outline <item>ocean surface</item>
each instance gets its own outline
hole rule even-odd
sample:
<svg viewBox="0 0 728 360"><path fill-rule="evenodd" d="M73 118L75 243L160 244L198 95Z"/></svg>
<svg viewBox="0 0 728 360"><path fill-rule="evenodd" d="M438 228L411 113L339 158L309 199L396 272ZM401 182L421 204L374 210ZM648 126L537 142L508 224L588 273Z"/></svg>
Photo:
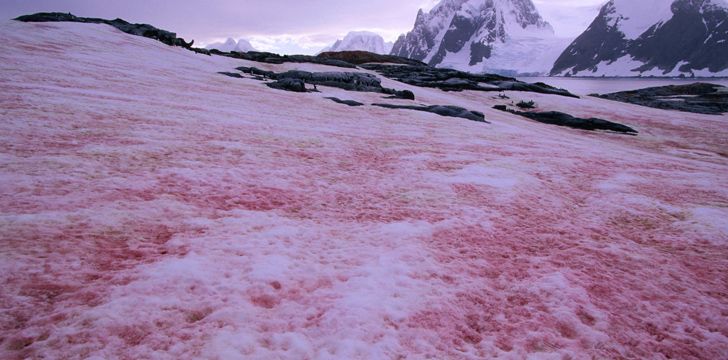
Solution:
<svg viewBox="0 0 728 360"><path fill-rule="evenodd" d="M586 95L594 93L603 94L615 92L633 90L650 87L672 85L688 84L698 82L706 82L728 86L728 78L705 78L691 79L669 78L646 78L642 79L634 78L577 78L555 77L520 77L519 80L525 81L530 83L541 82L557 87L566 89L575 94L582 95Z"/></svg>

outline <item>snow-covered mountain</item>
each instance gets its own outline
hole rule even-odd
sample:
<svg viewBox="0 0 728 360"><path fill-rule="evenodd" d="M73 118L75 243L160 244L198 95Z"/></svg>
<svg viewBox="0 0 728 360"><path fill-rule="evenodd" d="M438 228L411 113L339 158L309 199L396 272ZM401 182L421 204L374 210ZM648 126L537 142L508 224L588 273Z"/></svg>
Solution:
<svg viewBox="0 0 728 360"><path fill-rule="evenodd" d="M225 52L235 51L240 52L256 51L256 49L252 46L250 42L244 39L235 40L229 37L225 42L214 43L207 46L206 49L214 49Z"/></svg>
<svg viewBox="0 0 728 360"><path fill-rule="evenodd" d="M589 28L572 43L556 61L552 70L551 75L573 76L728 76L728 3L722 0L610 0L602 9Z"/></svg>
<svg viewBox="0 0 728 360"><path fill-rule="evenodd" d="M366 31L351 31L344 38L336 41L333 45L322 50L321 52L334 51L365 51L380 54L390 54L393 44L390 42L385 42L383 38L378 34Z"/></svg>
<svg viewBox="0 0 728 360"><path fill-rule="evenodd" d="M443 0L428 13L419 11L412 31L398 39L391 54L424 61L434 66L447 67L473 72L492 72L509 74L526 73L548 73L557 57L570 41L557 38L550 24L543 20L531 0Z"/></svg>

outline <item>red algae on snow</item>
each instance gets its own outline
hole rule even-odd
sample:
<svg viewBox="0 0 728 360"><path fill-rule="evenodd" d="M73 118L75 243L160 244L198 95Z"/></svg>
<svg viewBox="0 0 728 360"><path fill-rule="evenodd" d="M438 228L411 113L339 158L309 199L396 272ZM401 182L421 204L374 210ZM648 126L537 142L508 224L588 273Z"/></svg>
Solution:
<svg viewBox="0 0 728 360"><path fill-rule="evenodd" d="M0 358L239 359L603 359L728 359L728 159L725 155L726 117L675 113L588 98L576 99L528 94L541 105L581 116L598 114L640 129L637 138L551 127L489 109L499 101L484 93L449 93L412 87L384 79L385 86L414 90L420 102L458 105L485 113L492 125L441 118L432 114L344 107L322 98L335 95L367 103L379 101L376 95L319 87L323 94L295 94L276 91L251 80L216 75L250 62L203 56L94 24L29 24L10 22L0 24L0 41L7 47L0 55L0 211L0 307ZM332 70L312 64L254 65L272 70Z"/></svg>

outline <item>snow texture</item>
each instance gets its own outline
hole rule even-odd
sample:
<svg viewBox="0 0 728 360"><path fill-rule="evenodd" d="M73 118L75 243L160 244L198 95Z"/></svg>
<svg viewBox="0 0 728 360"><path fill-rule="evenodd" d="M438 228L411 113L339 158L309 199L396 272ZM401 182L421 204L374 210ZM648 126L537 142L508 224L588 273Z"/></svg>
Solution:
<svg viewBox="0 0 728 360"><path fill-rule="evenodd" d="M637 358L722 359L728 352L728 228L728 165L726 117L676 113L595 99L506 92L513 100L532 99L542 107L585 117L601 117L639 128L640 136L630 137L549 126L490 109L503 100L484 92L449 93L383 80L384 86L413 90L421 103L456 105L485 113L490 125L418 112L344 106L325 99L328 95L368 103L381 101L380 95L319 87L320 93L299 94L269 89L259 81L218 75L239 66L254 66L279 72L291 69L337 71L314 64L259 64L230 58L204 56L98 24L3 22L0 28L0 204L0 358L6 359L552 359Z"/></svg>

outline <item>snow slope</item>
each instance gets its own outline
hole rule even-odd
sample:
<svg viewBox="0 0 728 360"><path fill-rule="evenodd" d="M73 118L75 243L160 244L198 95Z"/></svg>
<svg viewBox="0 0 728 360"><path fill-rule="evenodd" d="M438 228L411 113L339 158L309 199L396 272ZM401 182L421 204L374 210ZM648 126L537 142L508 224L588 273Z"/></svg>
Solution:
<svg viewBox="0 0 728 360"><path fill-rule="evenodd" d="M235 40L229 37L225 42L215 43L206 46L206 49L215 49L224 52L228 52L235 51L240 52L257 51L250 43L250 42L244 39Z"/></svg>
<svg viewBox="0 0 728 360"><path fill-rule="evenodd" d="M336 41L333 45L322 50L321 52L325 52L330 51L334 52L345 51L365 51L373 53L386 55L390 53L392 49L393 43L385 42L383 38L378 34L372 32L362 31L351 31L344 38Z"/></svg>
<svg viewBox="0 0 728 360"><path fill-rule="evenodd" d="M243 65L278 71L296 68L320 71L339 69L307 64L270 65L201 55L144 38L126 35L104 25L2 22L0 26L0 148L0 358L117 359L446 359L722 358L728 351L728 228L728 155L725 151L726 117L666 112L591 98L578 99L523 93L506 93L514 99L533 99L543 108L618 121L640 129L639 137L587 132L543 125L490 109L501 101L489 93L447 93L383 80L384 86L415 91L418 103L462 106L485 113L490 125L418 112L370 107L351 108L323 99L326 95L366 102L384 101L375 93L354 93L320 86L321 93L300 94L274 90L253 79L235 79L216 74Z"/></svg>

